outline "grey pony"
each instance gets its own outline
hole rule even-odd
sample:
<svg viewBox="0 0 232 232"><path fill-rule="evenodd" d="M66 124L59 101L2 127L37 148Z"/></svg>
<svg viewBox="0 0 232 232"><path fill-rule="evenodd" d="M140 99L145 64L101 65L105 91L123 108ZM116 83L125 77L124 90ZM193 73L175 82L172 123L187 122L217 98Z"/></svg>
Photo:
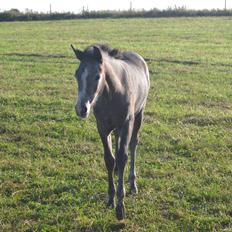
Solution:
<svg viewBox="0 0 232 232"><path fill-rule="evenodd" d="M129 178L130 193L137 193L135 164L136 154L136 149L138 142L138 133L142 122L144 110L150 86L149 73L147 65L143 58L136 53L132 52L121 51L113 49L106 45L93 45L88 47L83 51L76 49L71 45L76 57L80 60L80 64L75 74L78 84L78 91L77 102L75 107L77 115L83 118L87 118L92 107L96 120L98 131L100 135L104 149L104 158L108 174L108 206L114 208L115 204L114 200L115 194L115 188L113 176L115 170L118 176L116 215L119 221L125 218L124 195L125 197L124 180L124 170L128 157L127 155L129 147L131 158ZM116 140L115 156L113 155L112 146L111 135L114 130Z"/></svg>

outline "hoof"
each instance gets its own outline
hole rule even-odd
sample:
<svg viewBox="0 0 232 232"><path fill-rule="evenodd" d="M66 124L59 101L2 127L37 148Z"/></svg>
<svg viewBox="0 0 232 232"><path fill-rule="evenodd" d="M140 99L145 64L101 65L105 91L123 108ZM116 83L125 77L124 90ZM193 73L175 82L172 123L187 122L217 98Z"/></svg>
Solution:
<svg viewBox="0 0 232 232"><path fill-rule="evenodd" d="M132 186L134 187L130 187L128 194L129 195L134 195L138 194L138 190L137 186Z"/></svg>
<svg viewBox="0 0 232 232"><path fill-rule="evenodd" d="M118 220L122 220L125 219L125 208L123 204L118 205L120 204L118 204L116 208L116 216Z"/></svg>
<svg viewBox="0 0 232 232"><path fill-rule="evenodd" d="M109 200L107 204L107 208L114 209L115 207L115 205L114 200Z"/></svg>

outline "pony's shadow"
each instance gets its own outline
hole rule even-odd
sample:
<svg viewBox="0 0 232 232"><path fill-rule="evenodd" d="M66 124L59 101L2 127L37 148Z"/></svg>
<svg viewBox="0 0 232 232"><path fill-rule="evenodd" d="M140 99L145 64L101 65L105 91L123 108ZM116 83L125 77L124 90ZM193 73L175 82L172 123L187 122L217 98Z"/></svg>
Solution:
<svg viewBox="0 0 232 232"><path fill-rule="evenodd" d="M111 223L107 225L107 226L96 223L97 224L93 224L92 223L91 228L87 226L85 227L81 227L81 230L79 231L87 232L85 231L92 232L100 232L105 231L118 232L122 232L123 230L126 226L126 224L122 222L114 222L116 223Z"/></svg>

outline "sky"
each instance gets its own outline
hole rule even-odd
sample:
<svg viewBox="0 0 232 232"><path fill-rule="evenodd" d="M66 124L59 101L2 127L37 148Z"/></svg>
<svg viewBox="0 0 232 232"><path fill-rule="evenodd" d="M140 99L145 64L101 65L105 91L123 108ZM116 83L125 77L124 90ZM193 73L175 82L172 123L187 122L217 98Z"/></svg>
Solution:
<svg viewBox="0 0 232 232"><path fill-rule="evenodd" d="M130 6L130 2L132 2L132 7L135 9L150 9L152 8L165 9L169 7L174 7L175 5L178 7L185 6L189 9L223 9L225 5L225 0L112 0L65 0L2 0L0 4L0 11L9 10L12 8L16 8L21 11L25 11L25 9L30 9L34 11L43 12L49 12L49 8L51 3L51 8L53 12L73 12L78 13L84 8L91 10L127 10ZM232 8L232 0L227 0L227 9Z"/></svg>

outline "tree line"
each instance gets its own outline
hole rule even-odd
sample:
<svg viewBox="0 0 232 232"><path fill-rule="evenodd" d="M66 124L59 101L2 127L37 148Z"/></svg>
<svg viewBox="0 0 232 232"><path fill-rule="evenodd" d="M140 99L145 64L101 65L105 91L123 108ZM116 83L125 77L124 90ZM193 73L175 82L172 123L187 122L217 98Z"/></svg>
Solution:
<svg viewBox="0 0 232 232"><path fill-rule="evenodd" d="M123 10L125 11L114 10L94 11L84 10L80 13L77 14L69 12L61 13L56 12L50 13L40 13L29 10L25 12L21 12L16 9L12 9L8 11L0 12L0 21L20 21L43 20L52 20L73 19L77 19L100 18L137 18L135 17L141 18L176 17L191 17L214 16L232 16L232 10L222 10L218 9L208 10L190 10L183 7L178 7L180 8L174 7L176 8L169 8L164 10L160 10L156 8L149 10Z"/></svg>

